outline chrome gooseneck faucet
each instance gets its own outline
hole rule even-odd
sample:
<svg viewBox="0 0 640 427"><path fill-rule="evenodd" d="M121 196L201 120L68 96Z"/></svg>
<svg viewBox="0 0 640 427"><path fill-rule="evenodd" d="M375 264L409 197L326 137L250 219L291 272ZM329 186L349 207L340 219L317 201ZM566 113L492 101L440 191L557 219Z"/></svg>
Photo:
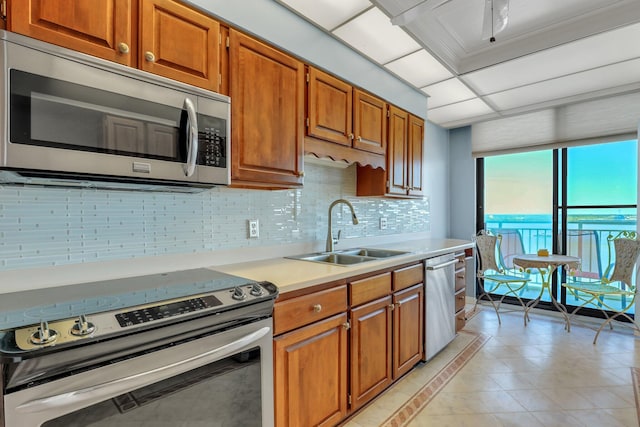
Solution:
<svg viewBox="0 0 640 427"><path fill-rule="evenodd" d="M334 250L334 246L338 241L340 236L340 232L337 238L334 239L332 231L332 210L334 206L341 203L346 205L350 208L352 216L352 222L355 226L359 223L353 206L348 200L342 199L338 199L330 204L328 212L328 227L326 247L326 252L331 252Z"/></svg>

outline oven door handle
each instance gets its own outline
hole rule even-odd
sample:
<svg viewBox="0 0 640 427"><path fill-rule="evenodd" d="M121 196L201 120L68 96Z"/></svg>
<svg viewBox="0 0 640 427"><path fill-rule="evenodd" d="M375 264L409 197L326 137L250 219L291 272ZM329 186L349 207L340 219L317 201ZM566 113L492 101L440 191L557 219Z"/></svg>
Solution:
<svg viewBox="0 0 640 427"><path fill-rule="evenodd" d="M72 405L76 407L79 403L88 401L96 403L127 392L171 377L232 355L256 341L262 338L271 332L271 327L263 327L234 341L209 351L166 365L125 377L84 388L26 402L16 407L17 412L29 413L38 412L61 408Z"/></svg>

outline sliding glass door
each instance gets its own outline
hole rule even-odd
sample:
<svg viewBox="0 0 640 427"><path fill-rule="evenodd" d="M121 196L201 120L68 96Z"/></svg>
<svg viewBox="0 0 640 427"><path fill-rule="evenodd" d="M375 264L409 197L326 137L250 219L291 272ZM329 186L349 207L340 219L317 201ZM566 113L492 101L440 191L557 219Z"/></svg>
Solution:
<svg viewBox="0 0 640 427"><path fill-rule="evenodd" d="M493 156L477 160L480 172L478 215L484 222L479 226L503 237L499 255L506 267L513 267L512 258L519 253L535 253L540 249L576 256L583 260L579 271L567 272L560 269L553 282L552 292L570 311L576 302L573 297L568 298L559 284L562 280L603 277L615 262L615 255L609 251L608 239L624 230L635 231L637 220L637 140ZM520 295L523 299L534 299L540 292L540 278L536 275ZM553 309L546 292L539 307ZM580 313L598 315L599 311L593 308Z"/></svg>

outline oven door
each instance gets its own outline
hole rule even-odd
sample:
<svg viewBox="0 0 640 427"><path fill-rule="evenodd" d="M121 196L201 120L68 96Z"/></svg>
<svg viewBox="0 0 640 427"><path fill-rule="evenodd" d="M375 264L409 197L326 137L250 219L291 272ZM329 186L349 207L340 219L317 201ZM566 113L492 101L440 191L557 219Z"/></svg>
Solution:
<svg viewBox="0 0 640 427"><path fill-rule="evenodd" d="M165 426L273 426L272 318L263 320L103 366L37 385L5 395L5 427L48 427L148 426L160 427Z"/></svg>

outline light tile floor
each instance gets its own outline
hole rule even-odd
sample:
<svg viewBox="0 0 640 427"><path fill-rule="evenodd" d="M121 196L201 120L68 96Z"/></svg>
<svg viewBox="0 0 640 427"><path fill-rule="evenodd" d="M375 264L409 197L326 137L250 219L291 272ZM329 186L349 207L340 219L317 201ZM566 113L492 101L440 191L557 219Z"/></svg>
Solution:
<svg viewBox="0 0 640 427"><path fill-rule="evenodd" d="M592 344L595 330L572 322L571 333L567 333L560 318L538 311L531 313L531 322L524 328L521 310L502 314L502 325L498 324L496 316L492 309L483 306L481 311L468 321L464 332L440 354L430 362L417 368L346 424L347 427L368 427L386 425L419 427L428 426L448 427L519 426L569 427L573 426L638 427L635 388L631 374L638 372L630 368L640 367L640 338L634 336L630 329L617 327L613 332L607 329L601 333L596 345ZM417 413L400 420L398 408L407 407L407 402L429 383L442 382ZM472 353L447 376L442 375L443 369L449 369L451 360L459 359L464 349L478 333L482 339L476 352Z"/></svg>

